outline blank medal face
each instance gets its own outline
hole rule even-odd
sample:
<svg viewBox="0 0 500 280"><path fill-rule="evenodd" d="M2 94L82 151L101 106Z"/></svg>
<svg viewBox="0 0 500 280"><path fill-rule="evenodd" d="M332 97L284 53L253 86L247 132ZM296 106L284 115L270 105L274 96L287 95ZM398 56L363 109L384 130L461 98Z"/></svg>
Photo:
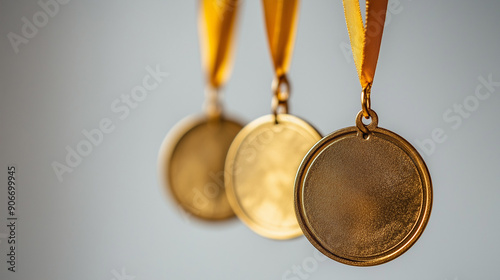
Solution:
<svg viewBox="0 0 500 280"><path fill-rule="evenodd" d="M226 183L228 198L237 216L249 227L262 236L275 239L286 239L300 236L302 232L297 222L293 206L293 192L295 175L301 161L309 149L321 138L318 132L304 121L291 115L279 114L277 125L273 115L264 116L250 123L240 132L231 146L226 163Z"/></svg>
<svg viewBox="0 0 500 280"><path fill-rule="evenodd" d="M226 119L210 121L204 118L185 120L169 134L163 145L160 155L160 171L163 175L168 188L177 202L186 210L200 218L212 220L226 219L235 215L228 202L224 185L224 163L230 144L242 127L239 123Z"/></svg>
<svg viewBox="0 0 500 280"><path fill-rule="evenodd" d="M305 235L315 247L329 257L342 263L361 266L374 265L386 262L402 254L418 239L426 224L430 214L432 199L432 190L430 177L424 162L416 150L405 140L396 134L381 128L374 129L368 139L363 138L354 126L336 132L324 138L308 153L297 174L295 194L295 199L297 216Z"/></svg>

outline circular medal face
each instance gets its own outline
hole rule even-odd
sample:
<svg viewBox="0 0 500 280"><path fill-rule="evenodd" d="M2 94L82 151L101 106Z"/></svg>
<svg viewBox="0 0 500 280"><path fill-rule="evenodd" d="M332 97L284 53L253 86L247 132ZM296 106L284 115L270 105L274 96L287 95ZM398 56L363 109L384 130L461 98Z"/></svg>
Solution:
<svg viewBox="0 0 500 280"><path fill-rule="evenodd" d="M359 266L377 265L393 259L405 252L420 236L428 220L431 211L432 197L432 189L430 176L424 161L415 149L408 142L398 135L385 129L377 128L371 129L369 134L365 135L355 127L349 127L330 134L317 143L307 154L298 171L295 183L295 207L298 221L308 240L320 251L327 256L342 263Z"/></svg>
<svg viewBox="0 0 500 280"><path fill-rule="evenodd" d="M227 200L224 184L224 163L230 144L242 127L239 123L227 119L209 120L205 117L197 118L191 117L179 123L165 139L159 157L159 164L160 172L163 176L165 184L171 192L176 201L186 210L198 217L211 220L225 219L235 215Z"/></svg>
<svg viewBox="0 0 500 280"><path fill-rule="evenodd" d="M291 115L283 114L278 114L276 118L272 115L264 116L250 123L238 134L230 148L226 162L226 187L229 201L238 217L255 232L265 237L276 239L285 239L299 237L302 233L295 216L293 205L293 192L295 175L302 159L310 148L321 138L320 134L310 125L304 121Z"/></svg>

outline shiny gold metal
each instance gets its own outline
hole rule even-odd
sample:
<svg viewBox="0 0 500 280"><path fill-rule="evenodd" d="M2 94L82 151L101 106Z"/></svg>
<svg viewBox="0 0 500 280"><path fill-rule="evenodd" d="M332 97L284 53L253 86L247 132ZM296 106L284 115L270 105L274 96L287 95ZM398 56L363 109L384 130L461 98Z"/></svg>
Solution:
<svg viewBox="0 0 500 280"><path fill-rule="evenodd" d="M368 126L362 123L363 111L359 112L356 119L357 127L350 127L339 130L321 139L308 153L302 162L295 181L294 203L298 221L306 237L317 249L330 258L345 264L360 266L367 266L381 264L396 258L410 248L421 235L428 221L431 212L432 198L432 185L430 175L423 160L414 147L400 136L390 131L377 127L378 119L374 111L369 110L372 121ZM362 127L369 132L364 133Z"/></svg>
<svg viewBox="0 0 500 280"><path fill-rule="evenodd" d="M363 123L362 119L364 116L364 112L363 110L359 112L356 118L356 126L362 134L363 137L366 138L371 134L371 130L375 129L378 125L378 115L373 110L369 109L368 110L368 119L371 119L371 123L367 125Z"/></svg>
<svg viewBox="0 0 500 280"><path fill-rule="evenodd" d="M190 117L184 120L171 130L163 142L159 155L159 172L163 178L164 184L180 206L197 217L210 220L220 220L235 216L228 202L224 185L224 163L230 144L242 127L238 122L224 118L215 119L204 117Z"/></svg>
<svg viewBox="0 0 500 280"><path fill-rule="evenodd" d="M370 116L369 112L371 109L371 83L370 83L362 90L361 95L361 102L363 115L367 120Z"/></svg>
<svg viewBox="0 0 500 280"><path fill-rule="evenodd" d="M287 239L296 237L302 234L294 213L293 200L294 177L302 159L307 152L322 136L310 125L304 121L294 116L285 114L276 115L268 115L258 118L243 128L232 143L227 156L225 168L226 190L230 204L238 217L255 232L265 237L275 239Z"/></svg>
<svg viewBox="0 0 500 280"><path fill-rule="evenodd" d="M272 110L275 117L276 123L277 121L276 115L280 114L288 114L289 109L288 102L290 96L291 88L290 84L287 78L286 73L274 78L272 85L273 96L272 101Z"/></svg>

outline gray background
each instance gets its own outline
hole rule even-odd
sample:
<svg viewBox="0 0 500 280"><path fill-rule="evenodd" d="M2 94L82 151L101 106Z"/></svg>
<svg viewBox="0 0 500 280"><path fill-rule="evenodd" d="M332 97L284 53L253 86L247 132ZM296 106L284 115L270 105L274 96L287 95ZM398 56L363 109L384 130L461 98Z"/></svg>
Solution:
<svg viewBox="0 0 500 280"><path fill-rule="evenodd" d="M5 238L0 238L0 279L133 279L141 280L166 279L301 279L307 276L292 275L282 278L293 266L308 267L307 279L424 279L433 280L498 279L500 190L499 185L500 149L498 145L498 107L500 103L500 87L494 86L491 95L474 106L474 93L482 77L500 81L500 1L391 1L395 6L386 25L372 97L372 106L379 114L379 125L402 135L419 149L430 169L434 187L434 204L430 221L422 237L408 252L390 263L368 268L350 267L330 260L312 261L315 250L304 237L286 241L272 241L256 235L237 220L215 225L200 222L176 207L161 188L157 174L157 154L162 140L172 126L187 115L201 111L204 85L197 36L196 1L73 0L66 4L16 52L7 37L10 32L22 35L23 16L30 20L41 8L36 1L1 0L0 8L0 234L7 234L7 165L16 164L18 189L17 273L8 272L6 263L7 245ZM310 121L324 134L354 124L354 118L360 107L359 94L360 88L353 62L340 47L349 43L341 1L302 1L295 49L290 75L293 86L291 112ZM270 112L270 88L273 73L265 39L261 1L243 1L234 71L225 89L225 104L229 111L248 121ZM62 183L58 180L51 165L55 161L64 163L67 145L74 148L84 137L81 130L97 129L102 118L109 118L115 127L72 172L64 174ZM110 107L114 100L130 93L148 73L145 67L157 67L170 74L123 120ZM442 115L465 100L472 109L460 122L445 121ZM446 136L428 153L416 144L439 127Z"/></svg>

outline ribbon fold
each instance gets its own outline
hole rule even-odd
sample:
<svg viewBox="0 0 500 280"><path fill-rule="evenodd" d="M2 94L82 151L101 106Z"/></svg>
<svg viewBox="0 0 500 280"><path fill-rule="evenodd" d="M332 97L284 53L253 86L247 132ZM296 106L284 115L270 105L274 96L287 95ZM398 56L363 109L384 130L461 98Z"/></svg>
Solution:
<svg viewBox="0 0 500 280"><path fill-rule="evenodd" d="M234 56L234 42L236 21L238 16L239 4L239 0L200 0L199 17L198 24L203 67L207 77L207 82L212 88L216 90L223 86L227 81L231 73Z"/></svg>
<svg viewBox="0 0 500 280"><path fill-rule="evenodd" d="M369 89L373 81L378 58L385 20L388 0L366 0L366 24L364 27L361 13L359 0L343 0L345 18L350 40L354 60L362 89Z"/></svg>
<svg viewBox="0 0 500 280"><path fill-rule="evenodd" d="M264 9L266 28L269 47L275 70L276 77L284 76L289 70L294 44L297 25L298 9L298 0L262 0Z"/></svg>

